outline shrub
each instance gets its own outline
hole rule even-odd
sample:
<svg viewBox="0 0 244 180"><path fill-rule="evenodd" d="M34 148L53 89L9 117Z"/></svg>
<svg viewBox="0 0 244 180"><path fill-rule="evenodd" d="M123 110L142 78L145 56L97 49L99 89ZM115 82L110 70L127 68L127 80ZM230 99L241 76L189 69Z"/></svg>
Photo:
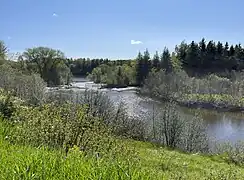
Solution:
<svg viewBox="0 0 244 180"><path fill-rule="evenodd" d="M12 93L12 95L16 96L26 101L27 103L37 105L42 103L44 99L46 85L39 75L33 74L29 75L25 75L15 69L11 68L12 67L7 64L2 64L4 65L0 65L0 86L3 90L8 91Z"/></svg>
<svg viewBox="0 0 244 180"><path fill-rule="evenodd" d="M177 108L175 103L171 102L166 104L159 110L153 110L159 113L154 113L152 133L153 135L151 139L155 141L168 147L180 149L187 152L207 152L209 149L208 144L208 140L206 132L206 128L203 123L202 119L197 115L190 117L183 116L176 108Z"/></svg>
<svg viewBox="0 0 244 180"><path fill-rule="evenodd" d="M233 163L240 166L244 166L244 143L242 142L238 142L234 144L232 143L217 144L214 148L212 153L215 154L219 154L221 158L225 160L225 161L229 163Z"/></svg>
<svg viewBox="0 0 244 180"><path fill-rule="evenodd" d="M85 92L77 91L78 92L72 91L68 92L66 91L59 91L51 92L47 93L47 102L51 102L54 101L57 106L64 104L62 103L70 102L75 104L79 104L86 105L86 113L88 113L95 117L99 118L107 127L111 129L114 135L121 136L128 138L132 138L138 140L145 140L145 125L142 120L132 117L128 116L125 104L118 102L118 105L113 104L107 95L102 92L90 90L83 91Z"/></svg>
<svg viewBox="0 0 244 180"><path fill-rule="evenodd" d="M8 92L4 92L4 90L2 89L0 89L0 112L3 118L4 118L8 120L9 120L12 115L16 110L18 108L25 103L23 102L25 101L23 101L16 97L14 97Z"/></svg>
<svg viewBox="0 0 244 180"><path fill-rule="evenodd" d="M63 148L67 153L69 149L74 146L78 146L82 150L87 151L97 151L101 150L101 147L109 149L113 139L110 134L108 130L100 119L92 116L86 113L86 108L85 106L70 104L64 104L58 107L51 104L47 104L39 107L22 109L16 112L12 118L16 124L16 132L12 136L12 141L21 143L26 144L31 144L35 146L47 146L53 148Z"/></svg>

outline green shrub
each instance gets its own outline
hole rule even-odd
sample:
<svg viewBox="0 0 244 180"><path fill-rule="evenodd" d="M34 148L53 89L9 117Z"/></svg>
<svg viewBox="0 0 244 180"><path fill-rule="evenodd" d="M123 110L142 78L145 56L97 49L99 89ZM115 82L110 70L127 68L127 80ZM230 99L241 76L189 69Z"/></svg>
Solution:
<svg viewBox="0 0 244 180"><path fill-rule="evenodd" d="M222 159L229 163L233 163L240 166L244 166L244 143L240 141L234 144L228 143L227 142L223 144L224 143L218 144L216 145L215 149L216 149L214 153L218 153Z"/></svg>
<svg viewBox="0 0 244 180"><path fill-rule="evenodd" d="M10 119L12 115L16 110L18 108L25 103L23 102L25 101L23 101L16 97L13 97L10 93L6 92L5 93L3 89L0 89L0 112L2 116L8 120Z"/></svg>
<svg viewBox="0 0 244 180"><path fill-rule="evenodd" d="M36 74L27 75L17 70L12 68L11 66L7 64L2 64L4 65L0 65L0 88L7 92L11 92L11 94L20 98L26 101L27 103L37 105L43 103L44 98L45 94L45 90L46 84L40 76Z"/></svg>
<svg viewBox="0 0 244 180"><path fill-rule="evenodd" d="M99 118L92 117L91 115L86 113L86 108L85 106L70 104L69 103L58 106L51 104L49 104L38 107L30 108L32 107L19 109L16 112L12 118L14 122L16 122L16 129L15 133L11 136L12 141L27 144L31 144L35 146L47 146L53 148L63 148L66 152L75 145L79 147L81 150L88 151L99 151L103 149L109 149L111 144L113 144L113 139L111 136L109 131L103 123Z"/></svg>

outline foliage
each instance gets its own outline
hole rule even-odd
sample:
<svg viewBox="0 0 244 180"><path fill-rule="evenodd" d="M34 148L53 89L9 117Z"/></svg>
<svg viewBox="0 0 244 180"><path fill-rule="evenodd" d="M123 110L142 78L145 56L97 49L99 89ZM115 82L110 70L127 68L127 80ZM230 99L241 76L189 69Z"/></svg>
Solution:
<svg viewBox="0 0 244 180"><path fill-rule="evenodd" d="M46 85L43 80L39 76L35 74L27 75L23 74L17 70L12 68L11 66L7 64L2 64L4 65L0 65L0 86L3 90L11 92L14 95L24 100L28 103L36 105L42 103L44 99L45 93L45 89Z"/></svg>
<svg viewBox="0 0 244 180"><path fill-rule="evenodd" d="M158 109L153 109L153 125L151 134L153 134L151 138L153 141L166 146L174 149L176 148L186 152L199 152L206 153L209 151L207 134L206 127L203 123L203 121L200 116L196 114L195 116L191 117L186 117L179 113L180 112L176 109L176 105L173 101L165 104L162 108Z"/></svg>
<svg viewBox="0 0 244 180"><path fill-rule="evenodd" d="M189 76L183 71L168 73L163 70L158 71L160 72L154 72L156 71L151 72L145 82L140 92L147 95L156 97L165 100L175 99L177 97L181 97L182 94L188 93L189 89L189 83L184 79Z"/></svg>
<svg viewBox="0 0 244 180"><path fill-rule="evenodd" d="M49 86L56 85L69 84L70 82L70 75L71 77L70 71L65 62L65 58L64 53L58 50L53 49L46 47L33 47L35 48L30 48L25 51L22 56L22 59L26 62L27 66L26 68L31 72L39 73L40 75Z"/></svg>
<svg viewBox="0 0 244 180"><path fill-rule="evenodd" d="M46 146L54 148L63 148L67 153L70 148L76 146L85 151L88 150L94 152L99 151L100 145L104 148L106 147L105 151L109 150L113 138L109 135L109 131L105 126L99 119L92 116L86 113L86 109L80 105L64 104L62 106L46 105L39 107L22 109L16 112L12 117L12 121L16 122L16 131L11 137L13 141L25 144L31 144L35 146Z"/></svg>
<svg viewBox="0 0 244 180"><path fill-rule="evenodd" d="M210 73L221 74L227 75L232 71L239 71L243 70L244 66L244 51L243 47L239 44L235 45L229 45L227 41L224 45L220 41L216 42L211 40L208 42L203 38L199 43L192 41L188 44L184 41L177 45L171 54L166 46L161 54L157 51L151 58L149 53L147 49L143 53L139 52L136 58L136 64L134 77L137 85L141 85L148 76L149 72L153 69L157 70L164 70L168 73L182 70L182 69L186 70L187 74L191 76L204 76ZM121 66L125 64L129 64L130 60L118 60L114 61L106 59L95 59L91 60L82 58L84 59L79 59L70 61L72 72L76 75L85 75L92 72L96 68L100 67L102 65L108 65L105 67L112 67L107 75L101 75L100 69L96 69L93 74L95 75L91 78L97 82L101 82L105 83L118 85L121 82L116 79L117 73ZM128 83L124 83L125 85L129 85Z"/></svg>
<svg viewBox="0 0 244 180"><path fill-rule="evenodd" d="M236 72L229 78L221 77L214 74L199 78L193 77L188 76L183 70L179 70L171 73L167 73L161 70L157 72L152 71L149 75L145 82L143 87L140 92L150 96L159 98L163 100L173 100L182 104L191 105L200 105L204 107L219 108L230 108L232 109L244 107L244 104L242 96L244 88L244 82L242 79L243 73Z"/></svg>
<svg viewBox="0 0 244 180"><path fill-rule="evenodd" d="M135 84L135 66L132 62L132 64L125 64L117 66L112 66L106 65L104 64L94 69L93 70L91 74L87 77L89 78L95 82L98 83L103 83L107 85L108 87L113 86L117 87L122 86L126 86Z"/></svg>
<svg viewBox="0 0 244 180"><path fill-rule="evenodd" d="M0 61L6 60L7 56L8 49L3 41L0 41Z"/></svg>
<svg viewBox="0 0 244 180"><path fill-rule="evenodd" d="M138 140L145 140L145 124L140 119L133 117L128 116L126 107L122 102L118 102L117 106L114 105L108 97L104 93L97 91L87 90L84 92L76 92L72 91L68 92L51 92L47 93L47 98L49 103L54 101L57 107L58 106L68 102L70 103L86 105L86 113L90 114L94 117L98 118L111 129L112 133L118 136L126 138L132 138Z"/></svg>

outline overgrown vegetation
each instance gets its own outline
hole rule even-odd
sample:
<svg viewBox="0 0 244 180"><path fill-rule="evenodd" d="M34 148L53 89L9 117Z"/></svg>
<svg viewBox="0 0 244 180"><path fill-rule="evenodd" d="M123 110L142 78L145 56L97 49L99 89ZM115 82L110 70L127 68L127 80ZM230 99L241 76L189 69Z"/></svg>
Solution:
<svg viewBox="0 0 244 180"><path fill-rule="evenodd" d="M193 77L188 76L184 71L179 71L172 73L165 73L167 72L162 70L158 72L151 72L148 77L145 81L143 88L141 89L141 93L154 97L165 100L173 100L181 104L186 105L192 107L200 107L214 109L225 109L229 111L238 111L242 110L244 106L242 97L244 84L243 78L243 73L233 72L230 78L219 77L219 76L212 74L201 78Z"/></svg>

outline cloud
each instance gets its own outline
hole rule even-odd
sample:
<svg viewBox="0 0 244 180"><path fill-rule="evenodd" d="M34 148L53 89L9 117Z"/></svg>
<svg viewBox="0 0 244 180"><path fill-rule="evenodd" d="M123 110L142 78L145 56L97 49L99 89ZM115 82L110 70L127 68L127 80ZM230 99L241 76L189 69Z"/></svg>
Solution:
<svg viewBox="0 0 244 180"><path fill-rule="evenodd" d="M131 44L134 45L143 44L142 41L131 40Z"/></svg>
<svg viewBox="0 0 244 180"><path fill-rule="evenodd" d="M54 17L58 17L58 14L54 13L51 15Z"/></svg>

